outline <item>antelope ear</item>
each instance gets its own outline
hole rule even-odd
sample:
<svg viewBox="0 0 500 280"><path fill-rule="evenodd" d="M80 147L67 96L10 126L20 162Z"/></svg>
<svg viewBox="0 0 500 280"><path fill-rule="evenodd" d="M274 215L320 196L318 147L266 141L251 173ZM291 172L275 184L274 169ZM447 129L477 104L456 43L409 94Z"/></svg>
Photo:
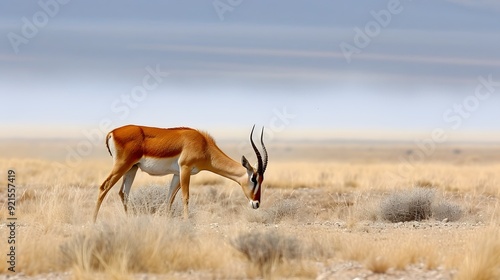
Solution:
<svg viewBox="0 0 500 280"><path fill-rule="evenodd" d="M245 157L246 156L242 156L242 165L248 170L253 172L253 168Z"/></svg>

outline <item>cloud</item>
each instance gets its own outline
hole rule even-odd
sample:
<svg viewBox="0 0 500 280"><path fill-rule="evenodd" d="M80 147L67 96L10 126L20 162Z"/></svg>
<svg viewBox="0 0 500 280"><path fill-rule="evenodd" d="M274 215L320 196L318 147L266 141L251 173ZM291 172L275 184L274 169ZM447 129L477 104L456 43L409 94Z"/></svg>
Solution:
<svg viewBox="0 0 500 280"><path fill-rule="evenodd" d="M33 56L22 55L6 54L1 54L0 52L0 62L8 62L12 63L21 62L32 62L39 61L39 59Z"/></svg>
<svg viewBox="0 0 500 280"><path fill-rule="evenodd" d="M339 51L294 50L284 48L280 49L258 48L242 48L209 46L180 45L164 44L153 44L151 45L140 44L131 46L131 49L149 51L171 52L194 53L198 53L208 55L229 55L263 57L269 56L276 57L303 58L336 59L345 59L343 54ZM500 67L500 59L485 59L469 57L438 56L432 55L402 55L387 53L370 53L366 52L358 55L356 59L361 60L387 62L412 63L458 66L456 65L469 66L489 66Z"/></svg>
<svg viewBox="0 0 500 280"><path fill-rule="evenodd" d="M174 52L202 53L207 54L232 55L268 56L302 57L307 58L344 58L341 52L329 51L315 51L301 50L281 49L259 48L246 48L224 47L195 46L193 45L175 45L167 44L163 45L159 44L147 45L139 45L130 46L132 49Z"/></svg>
<svg viewBox="0 0 500 280"><path fill-rule="evenodd" d="M474 7L484 9L493 9L499 11L500 11L500 1L496 0L446 0L446 1L460 5L466 6L469 7Z"/></svg>
<svg viewBox="0 0 500 280"><path fill-rule="evenodd" d="M415 63L430 64L439 65L437 64L455 66L459 65L466 66L491 66L500 67L500 60L490 59L478 59L474 58L454 57L435 56L429 55L405 55L383 54L372 54L369 53L365 54L360 54L359 59L382 61L390 61L410 63Z"/></svg>

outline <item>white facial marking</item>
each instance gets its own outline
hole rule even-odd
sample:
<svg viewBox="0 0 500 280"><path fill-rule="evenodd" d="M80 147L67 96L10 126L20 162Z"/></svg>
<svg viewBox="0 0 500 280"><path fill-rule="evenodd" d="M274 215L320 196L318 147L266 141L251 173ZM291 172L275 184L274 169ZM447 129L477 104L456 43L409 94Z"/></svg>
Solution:
<svg viewBox="0 0 500 280"><path fill-rule="evenodd" d="M255 196L260 188L260 185L257 183L254 189L253 193Z"/></svg>

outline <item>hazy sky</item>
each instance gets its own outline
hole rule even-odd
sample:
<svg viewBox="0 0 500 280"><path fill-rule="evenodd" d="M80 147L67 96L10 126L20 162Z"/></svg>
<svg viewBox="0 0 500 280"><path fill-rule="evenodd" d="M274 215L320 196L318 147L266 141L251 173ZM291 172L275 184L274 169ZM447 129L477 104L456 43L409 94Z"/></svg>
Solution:
<svg viewBox="0 0 500 280"><path fill-rule="evenodd" d="M104 1L41 0L37 1L0 1L0 92L2 99L0 138L30 134L78 136L83 128L96 128L104 121L106 128L131 123L166 127L175 126L193 126L212 131L247 131L254 123L272 128L277 135L282 132L307 133L328 137L340 132L403 133L410 131L430 132L436 128L465 133L500 132L500 1L449 0L419 1L404 0L364 1L225 0L205 1Z"/></svg>

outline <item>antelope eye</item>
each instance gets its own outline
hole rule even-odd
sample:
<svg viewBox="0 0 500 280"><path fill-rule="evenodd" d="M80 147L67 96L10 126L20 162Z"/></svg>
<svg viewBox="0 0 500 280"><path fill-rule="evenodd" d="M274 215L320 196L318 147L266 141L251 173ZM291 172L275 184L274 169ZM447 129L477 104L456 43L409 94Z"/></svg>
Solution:
<svg viewBox="0 0 500 280"><path fill-rule="evenodd" d="M256 176L252 176L251 180L255 185L257 182Z"/></svg>

